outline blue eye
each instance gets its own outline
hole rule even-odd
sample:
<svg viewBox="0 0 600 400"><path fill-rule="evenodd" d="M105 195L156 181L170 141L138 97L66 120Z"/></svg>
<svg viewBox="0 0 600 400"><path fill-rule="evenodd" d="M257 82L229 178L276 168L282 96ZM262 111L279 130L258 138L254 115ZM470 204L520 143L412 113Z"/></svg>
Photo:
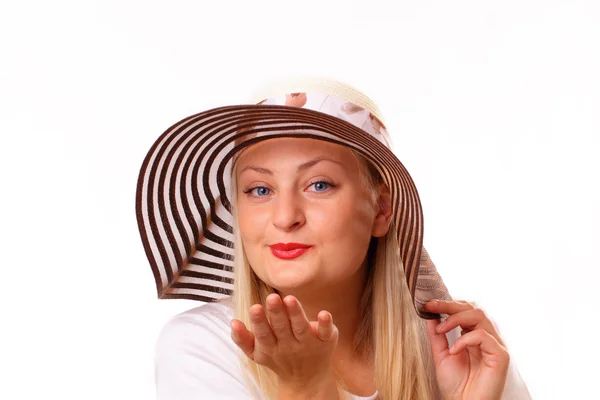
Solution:
<svg viewBox="0 0 600 400"><path fill-rule="evenodd" d="M322 181L318 181L310 185L314 187L317 192L321 192L325 191L331 186L329 183Z"/></svg>
<svg viewBox="0 0 600 400"><path fill-rule="evenodd" d="M258 186L256 187L251 189L247 192L251 192L254 195L258 197L263 197L268 195L269 193L270 195L270 189L264 186Z"/></svg>

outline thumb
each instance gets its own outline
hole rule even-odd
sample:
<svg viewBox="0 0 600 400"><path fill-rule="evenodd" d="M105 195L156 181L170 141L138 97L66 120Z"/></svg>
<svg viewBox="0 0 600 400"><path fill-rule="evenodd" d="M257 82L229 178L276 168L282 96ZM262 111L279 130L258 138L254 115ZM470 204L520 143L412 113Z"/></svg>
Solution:
<svg viewBox="0 0 600 400"><path fill-rule="evenodd" d="M338 334L338 330L333 322L333 318L331 314L324 310L318 313L316 324L316 328L317 336L321 341L326 342L336 341Z"/></svg>
<svg viewBox="0 0 600 400"><path fill-rule="evenodd" d="M244 353L249 358L253 360L255 338L253 333L247 329L245 325L241 320L234 319L230 322L231 330L231 337L234 342Z"/></svg>
<svg viewBox="0 0 600 400"><path fill-rule="evenodd" d="M432 353L434 359L435 365L439 365L439 364L449 350L449 344L445 333L438 333L435 328L441 323L440 319L435 319L433 320L427 320L427 334L431 345Z"/></svg>

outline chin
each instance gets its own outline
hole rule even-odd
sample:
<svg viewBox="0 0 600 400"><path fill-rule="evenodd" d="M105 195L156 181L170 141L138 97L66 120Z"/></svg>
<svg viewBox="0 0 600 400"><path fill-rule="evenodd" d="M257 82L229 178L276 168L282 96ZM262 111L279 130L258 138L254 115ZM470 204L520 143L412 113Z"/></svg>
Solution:
<svg viewBox="0 0 600 400"><path fill-rule="evenodd" d="M266 275L269 281L270 286L280 291L286 292L300 290L310 287L316 280L316 274L312 273L314 269L302 263L291 261L281 260L277 259L274 263L270 263L267 268Z"/></svg>

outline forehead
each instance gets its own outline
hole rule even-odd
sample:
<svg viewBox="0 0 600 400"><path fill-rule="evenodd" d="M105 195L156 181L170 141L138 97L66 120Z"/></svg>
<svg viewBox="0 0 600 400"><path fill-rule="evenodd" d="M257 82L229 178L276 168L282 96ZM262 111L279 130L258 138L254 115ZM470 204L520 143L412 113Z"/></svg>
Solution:
<svg viewBox="0 0 600 400"><path fill-rule="evenodd" d="M236 165L258 162L256 161L264 162L288 160L295 160L307 158L326 157L343 163L350 162L357 162L351 150L344 146L322 140L307 138L275 138L265 140L251 146L241 151L238 155Z"/></svg>

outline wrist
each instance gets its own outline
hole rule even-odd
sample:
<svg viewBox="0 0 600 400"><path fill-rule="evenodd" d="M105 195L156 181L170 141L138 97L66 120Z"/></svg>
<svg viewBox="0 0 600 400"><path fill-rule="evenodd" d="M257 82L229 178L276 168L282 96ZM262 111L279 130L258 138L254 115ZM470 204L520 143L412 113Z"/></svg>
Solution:
<svg viewBox="0 0 600 400"><path fill-rule="evenodd" d="M340 398L338 390L337 383L332 373L325 376L317 377L310 379L303 379L299 380L291 379L278 379L278 386L279 400L302 400L306 399L317 400L335 400Z"/></svg>

